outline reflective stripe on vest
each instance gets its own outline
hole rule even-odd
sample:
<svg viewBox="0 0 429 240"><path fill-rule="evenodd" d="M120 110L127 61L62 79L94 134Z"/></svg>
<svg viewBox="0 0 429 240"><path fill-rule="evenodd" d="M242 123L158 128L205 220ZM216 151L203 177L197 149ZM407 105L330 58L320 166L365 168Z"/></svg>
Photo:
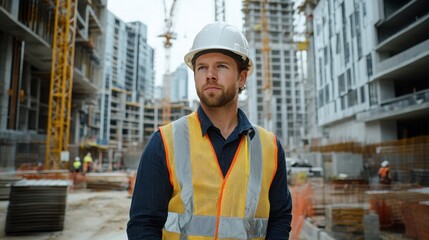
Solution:
<svg viewBox="0 0 429 240"><path fill-rule="evenodd" d="M189 137L190 131L188 123L188 117L196 117L191 115L172 122L172 133L174 153L174 166L176 170L177 178L179 184L181 188L180 196L183 202L184 210L183 214L173 212L169 212L165 226L165 230L171 232L180 233L180 239L186 239L187 235L202 236L216 236L216 229L213 227L219 224L217 236L220 238L232 238L245 239L265 236L268 223L268 218L254 218L260 195L262 178L262 149L260 137L256 127L254 126L255 134L252 139L247 135L248 149L250 177L247 186L245 209L245 218L226 217L206 216L197 216L193 214L194 204L194 191L192 182L191 163L189 159L190 153L190 146Z"/></svg>
<svg viewBox="0 0 429 240"><path fill-rule="evenodd" d="M184 236L190 235L207 236L215 236L215 230L212 226L216 226L216 217L212 216L194 216L169 212L165 228L168 231L178 233ZM219 238L235 238L244 239L260 237L264 237L267 227L268 219L256 218L250 220L246 220L241 218L221 217L221 221L219 231Z"/></svg>

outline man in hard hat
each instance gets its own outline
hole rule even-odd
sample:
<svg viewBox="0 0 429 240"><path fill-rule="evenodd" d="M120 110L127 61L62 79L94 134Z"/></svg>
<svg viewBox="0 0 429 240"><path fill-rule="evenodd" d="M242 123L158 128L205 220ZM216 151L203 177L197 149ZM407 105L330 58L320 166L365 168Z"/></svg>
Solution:
<svg viewBox="0 0 429 240"><path fill-rule="evenodd" d="M247 77L253 73L254 65L249 55L249 48L247 40L237 28L224 22L216 22L205 26L195 37L192 48L185 56L185 63L193 70L196 90L201 103L197 111L159 128L151 137L142 155L138 171L130 211L130 218L127 228L128 239L219 239L224 238L233 239L289 239L292 203L287 184L284 150L278 139L271 133L260 127L251 124L242 110L238 109L238 96L245 88Z"/></svg>
<svg viewBox="0 0 429 240"><path fill-rule="evenodd" d="M389 166L389 162L385 160L385 161L382 162L378 172L379 180L380 183L383 184L390 184L391 182L390 171Z"/></svg>
<svg viewBox="0 0 429 240"><path fill-rule="evenodd" d="M91 171L92 166L93 162L93 159L90 152L88 152L85 156L83 160L84 163L83 168L83 172L84 174Z"/></svg>

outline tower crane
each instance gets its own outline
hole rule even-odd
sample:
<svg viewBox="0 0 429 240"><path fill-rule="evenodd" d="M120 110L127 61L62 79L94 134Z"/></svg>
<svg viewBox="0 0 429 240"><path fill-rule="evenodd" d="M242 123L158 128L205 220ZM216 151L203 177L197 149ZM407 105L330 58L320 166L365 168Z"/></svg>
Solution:
<svg viewBox="0 0 429 240"><path fill-rule="evenodd" d="M55 13L53 39L52 46L52 63L50 83L50 93L49 98L46 149L45 168L51 169L69 168L61 160L61 154L68 151L70 134L71 103L73 79L75 44L77 5L77 0L56 0L55 7Z"/></svg>
<svg viewBox="0 0 429 240"><path fill-rule="evenodd" d="M215 21L224 21L226 20L225 11L225 0L214 0L215 6Z"/></svg>
<svg viewBox="0 0 429 240"><path fill-rule="evenodd" d="M272 130L271 121L271 103L272 93L271 84L272 86L271 73L270 50L271 50L270 45L269 31L268 20L266 10L266 6L267 0L261 0L260 4L261 14L260 21L262 40L262 46L261 50L262 56L262 65L263 95L263 103L264 121L264 125L267 129Z"/></svg>
<svg viewBox="0 0 429 240"><path fill-rule="evenodd" d="M164 43L165 53L165 71L163 81L163 86L162 109L162 120L163 124L168 124L171 120L171 107L170 88L171 84L170 61L170 57L172 44L172 40L176 39L177 34L173 30L173 22L174 12L177 0L173 0L169 11L168 12L166 0L163 1L164 6L165 20L164 18L165 24L165 32L159 36L165 39Z"/></svg>

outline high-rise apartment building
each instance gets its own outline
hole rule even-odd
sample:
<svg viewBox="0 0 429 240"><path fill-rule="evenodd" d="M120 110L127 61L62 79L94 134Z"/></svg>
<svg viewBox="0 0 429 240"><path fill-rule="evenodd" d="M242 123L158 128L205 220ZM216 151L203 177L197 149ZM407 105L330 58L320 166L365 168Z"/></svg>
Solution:
<svg viewBox="0 0 429 240"><path fill-rule="evenodd" d="M341 142L352 141L372 143L401 139L429 134L429 82L427 78L429 62L429 33L426 29L429 25L429 2L424 0L409 0L405 1L385 0L376 1L366 0L341 1L333 0L321 0L314 10L313 15L316 88L318 103L318 124L324 128L325 136L332 141Z"/></svg>
<svg viewBox="0 0 429 240"><path fill-rule="evenodd" d="M170 92L171 90L171 102L176 102L186 100L187 102L188 98L188 68L186 64L182 63L171 75L171 87Z"/></svg>
<svg viewBox="0 0 429 240"><path fill-rule="evenodd" d="M177 67L175 71L170 74L170 107L171 111L170 120L173 121L178 119L183 116L190 114L192 112L192 108L189 106L188 91L188 68L184 63ZM144 125L143 142L146 143L153 132L163 125L163 121L162 116L163 112L162 105L162 95L164 92L161 86L157 86L155 89L155 97L152 99L145 99Z"/></svg>
<svg viewBox="0 0 429 240"><path fill-rule="evenodd" d="M113 161L117 161L122 157L123 153L128 147L143 143L143 124L144 100L153 98L154 92L154 51L147 43L147 28L142 22L135 22L127 23L116 17L113 13L109 12L107 17L106 38L106 51L104 59L105 64L101 103L101 133L99 141L100 142L108 145L113 157Z"/></svg>
<svg viewBox="0 0 429 240"><path fill-rule="evenodd" d="M293 41L294 31L293 19L294 11L294 2L290 0L275 0L267 1L266 6L266 18L268 25L269 48L271 79L271 95L270 106L271 118L270 122L264 121L264 99L263 58L262 54L263 42L261 30L261 1L257 0L252 0L248 1L243 1L244 22L244 30L250 46L251 54L254 60L255 66L255 72L247 81L248 113L251 121L267 128L274 133L283 143L287 148L291 148L301 145L303 140L306 136L306 115L305 100L306 96L304 91L305 82L302 75L298 70L297 49L296 45Z"/></svg>
<svg viewBox="0 0 429 240"><path fill-rule="evenodd" d="M140 98L149 99L154 99L154 74L155 76L154 67L154 49L149 46L147 42L147 26L140 22L131 22L127 24L127 52L126 75L127 82L126 85L126 89L132 93L130 100L135 101Z"/></svg>

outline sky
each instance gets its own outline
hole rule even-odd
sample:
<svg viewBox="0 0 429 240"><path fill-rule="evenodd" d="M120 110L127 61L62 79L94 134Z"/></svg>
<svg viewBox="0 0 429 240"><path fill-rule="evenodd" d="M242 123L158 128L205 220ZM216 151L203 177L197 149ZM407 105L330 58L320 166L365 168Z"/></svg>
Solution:
<svg viewBox="0 0 429 240"><path fill-rule="evenodd" d="M170 11L172 0L108 0L108 9L125 22L140 21L147 25L148 29L148 42L151 47L155 49L155 72L156 70L155 83L156 86L162 85L162 76L166 69L165 62L165 53L163 43L164 39L157 36L165 32L165 25L164 21L165 17L163 1L165 1L167 6L168 11ZM192 45L193 39L200 30L207 24L215 21L214 0L177 0L173 18L173 31L177 33L177 39L173 40L173 44L171 49L170 72L174 72L176 68L182 64L184 55L188 52ZM226 21L242 30L243 23L241 8L241 0L225 0L226 7L225 8ZM188 70L189 80L188 92L190 100L197 99L194 84L192 71Z"/></svg>

